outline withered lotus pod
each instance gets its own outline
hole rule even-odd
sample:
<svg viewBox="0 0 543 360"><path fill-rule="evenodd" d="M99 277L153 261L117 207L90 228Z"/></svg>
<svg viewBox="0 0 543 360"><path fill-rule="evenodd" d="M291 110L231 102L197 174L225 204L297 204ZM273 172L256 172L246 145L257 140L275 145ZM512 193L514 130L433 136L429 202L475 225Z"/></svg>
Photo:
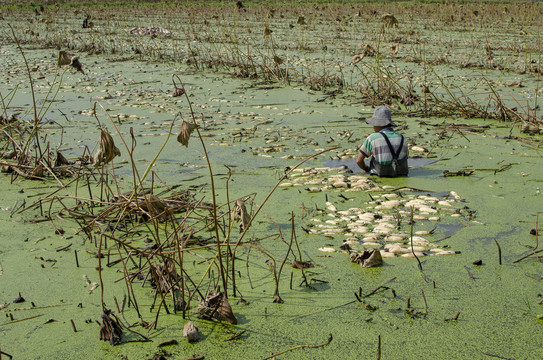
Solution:
<svg viewBox="0 0 543 360"><path fill-rule="evenodd" d="M267 36L272 35L270 34L274 31L270 30L267 26L264 29L264 35Z"/></svg>
<svg viewBox="0 0 543 360"><path fill-rule="evenodd" d="M183 88L178 88L176 87L172 95L174 97L176 97L181 96L185 94L185 90L184 92Z"/></svg>
<svg viewBox="0 0 543 360"><path fill-rule="evenodd" d="M297 20L297 24L300 25L306 25L305 18L304 16L299 16Z"/></svg>
<svg viewBox="0 0 543 360"><path fill-rule="evenodd" d="M232 309L225 296L223 292L218 293L213 290L209 290L206 295L205 299L198 299L198 313L199 317L209 320L222 321L228 322L232 324L237 324L237 320L234 315Z"/></svg>
<svg viewBox="0 0 543 360"><path fill-rule="evenodd" d="M93 158L95 166L97 166L111 162L115 157L121 155L120 151L115 145L112 137L106 130L102 129L101 132L100 138L98 141L99 148L95 154Z"/></svg>
<svg viewBox="0 0 543 360"><path fill-rule="evenodd" d="M181 126L180 131L177 137L177 141L183 145L187 147L188 147L188 143L190 138L191 133L195 130L197 126L193 123L186 122L184 119L183 122Z"/></svg>

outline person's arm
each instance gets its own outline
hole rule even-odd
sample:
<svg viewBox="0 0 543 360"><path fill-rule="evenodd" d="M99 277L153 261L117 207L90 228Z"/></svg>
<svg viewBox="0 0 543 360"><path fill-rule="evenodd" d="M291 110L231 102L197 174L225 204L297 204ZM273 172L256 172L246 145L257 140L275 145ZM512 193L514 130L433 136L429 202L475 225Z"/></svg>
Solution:
<svg viewBox="0 0 543 360"><path fill-rule="evenodd" d="M372 152L373 148L372 144L370 140L370 136L368 136L362 145L358 150L358 156L356 160L357 165L362 169L367 172L369 173L371 169L370 170L370 166L366 165L364 160L372 156Z"/></svg>
<svg viewBox="0 0 543 360"><path fill-rule="evenodd" d="M364 161L366 157L363 153L359 151L358 158L357 156L356 162L359 167L365 171L368 172L370 171L370 167L366 165Z"/></svg>

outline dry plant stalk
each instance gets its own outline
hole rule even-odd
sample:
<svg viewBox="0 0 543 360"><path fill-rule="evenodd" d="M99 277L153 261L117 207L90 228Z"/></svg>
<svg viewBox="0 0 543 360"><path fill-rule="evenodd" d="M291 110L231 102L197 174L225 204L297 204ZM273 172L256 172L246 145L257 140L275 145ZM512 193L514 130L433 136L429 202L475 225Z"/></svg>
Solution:
<svg viewBox="0 0 543 360"><path fill-rule="evenodd" d="M98 140L99 148L95 154L93 158L95 166L97 167L101 165L106 164L110 162L117 156L121 156L120 150L115 146L114 141L111 135L105 129L101 129L100 139Z"/></svg>

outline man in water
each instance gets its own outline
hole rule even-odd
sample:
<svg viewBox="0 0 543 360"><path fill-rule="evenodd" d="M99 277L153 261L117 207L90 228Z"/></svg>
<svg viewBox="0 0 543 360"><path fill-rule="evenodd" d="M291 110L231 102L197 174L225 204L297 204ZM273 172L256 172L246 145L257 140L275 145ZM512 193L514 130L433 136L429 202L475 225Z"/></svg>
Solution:
<svg viewBox="0 0 543 360"><path fill-rule="evenodd" d="M393 127L397 125L392 122L390 109L383 105L376 108L372 117L366 120L367 123L373 126L375 132L367 137L360 149L356 162L359 167L372 175L376 175L384 177L408 176L408 149L407 142L404 136L394 131ZM369 164L365 164L365 159L370 159Z"/></svg>

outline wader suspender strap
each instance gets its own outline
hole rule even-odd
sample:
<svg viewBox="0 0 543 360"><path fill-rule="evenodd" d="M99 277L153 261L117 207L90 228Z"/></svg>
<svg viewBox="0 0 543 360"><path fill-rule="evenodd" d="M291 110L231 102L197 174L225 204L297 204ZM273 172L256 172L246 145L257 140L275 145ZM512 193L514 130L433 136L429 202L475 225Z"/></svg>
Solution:
<svg viewBox="0 0 543 360"><path fill-rule="evenodd" d="M399 135L401 136L401 140L400 145L397 152L395 152L387 136L383 133L381 133L384 138L386 141L390 151L393 157L393 160L398 160L399 155L403 146L404 140L404 139L403 135Z"/></svg>

